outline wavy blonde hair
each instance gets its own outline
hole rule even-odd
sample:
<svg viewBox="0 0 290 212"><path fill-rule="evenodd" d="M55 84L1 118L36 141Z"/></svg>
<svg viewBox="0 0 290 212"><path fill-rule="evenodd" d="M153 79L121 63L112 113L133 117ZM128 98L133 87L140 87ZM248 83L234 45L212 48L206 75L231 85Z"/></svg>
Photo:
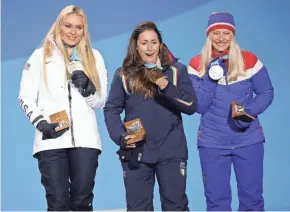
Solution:
<svg viewBox="0 0 290 212"><path fill-rule="evenodd" d="M240 47L236 41L234 35L233 38L230 44L229 53L229 66L227 75L228 77L228 81L234 81L240 76L244 76L245 74L245 70L244 61ZM204 76L207 71L208 64L209 64L212 59L212 42L210 38L212 31L208 36L201 52L200 69L200 76Z"/></svg>
<svg viewBox="0 0 290 212"><path fill-rule="evenodd" d="M82 65L83 65L85 74L87 75L95 86L97 91L100 91L101 88L99 75L97 71L96 64L96 60L93 53L89 36L87 19L85 13L83 9L75 5L71 5L64 8L60 13L58 17L53 25L47 34L44 40L43 45L44 52L43 53L43 62L44 78L47 87L46 59L47 57L52 56L52 52L56 45L64 57L66 68L70 61L69 56L66 50L65 45L62 40L60 33L65 20L68 14L75 14L80 16L83 18L84 28L84 32L83 37L80 41L76 46L79 56L80 56Z"/></svg>

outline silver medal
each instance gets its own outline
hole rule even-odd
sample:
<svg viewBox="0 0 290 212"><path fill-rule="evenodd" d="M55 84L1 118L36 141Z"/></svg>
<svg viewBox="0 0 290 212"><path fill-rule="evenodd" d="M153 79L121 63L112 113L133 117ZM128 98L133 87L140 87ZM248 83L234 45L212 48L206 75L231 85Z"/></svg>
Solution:
<svg viewBox="0 0 290 212"><path fill-rule="evenodd" d="M216 80L218 80L222 78L224 74L224 71L222 67L218 65L213 65L209 70L209 77L210 75L211 79Z"/></svg>

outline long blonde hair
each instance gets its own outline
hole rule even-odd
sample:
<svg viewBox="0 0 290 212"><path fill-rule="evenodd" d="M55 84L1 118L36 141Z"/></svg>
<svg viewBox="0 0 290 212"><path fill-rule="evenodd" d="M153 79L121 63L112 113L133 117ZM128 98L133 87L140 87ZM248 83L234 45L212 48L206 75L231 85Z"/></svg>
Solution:
<svg viewBox="0 0 290 212"><path fill-rule="evenodd" d="M238 44L235 39L235 37L234 36L230 44L229 53L229 64L227 76L229 81L234 81L240 76L244 76L245 74L245 70L244 61L241 50ZM201 52L200 69L200 76L204 76L207 71L208 64L209 64L212 59L212 42L210 38L212 31L208 36L206 40L203 48Z"/></svg>
<svg viewBox="0 0 290 212"><path fill-rule="evenodd" d="M87 19L85 13L82 8L74 5L71 5L64 8L60 13L58 17L46 36L43 43L44 54L43 57L43 62L44 78L47 87L46 59L46 58L52 56L53 49L56 48L55 44L64 57L66 68L70 61L69 56L67 52L64 44L61 38L60 32L63 25L64 21L68 15L73 13L77 15L82 16L84 24L84 33L83 37L80 41L76 46L79 56L80 56L82 65L83 65L85 74L87 75L95 86L97 91L100 91L101 87L100 86L100 80L99 75L97 71L96 64L96 60L93 53L89 36Z"/></svg>

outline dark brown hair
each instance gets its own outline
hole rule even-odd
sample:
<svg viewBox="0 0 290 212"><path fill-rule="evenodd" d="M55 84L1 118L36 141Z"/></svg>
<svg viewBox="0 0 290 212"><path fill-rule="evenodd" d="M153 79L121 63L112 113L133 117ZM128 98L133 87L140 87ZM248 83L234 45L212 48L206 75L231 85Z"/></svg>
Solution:
<svg viewBox="0 0 290 212"><path fill-rule="evenodd" d="M167 48L163 43L161 34L156 25L153 22L147 21L136 26L132 33L130 37L129 44L127 50L127 54L123 62L121 74L125 74L129 88L131 93L144 96L146 98L153 98L156 93L156 85L150 82L147 76L148 71L144 66L144 62L141 58L137 50L137 42L140 34L145 31L149 30L153 30L157 34L160 44L159 57L161 62L161 66L167 66L171 64L172 57L170 58Z"/></svg>

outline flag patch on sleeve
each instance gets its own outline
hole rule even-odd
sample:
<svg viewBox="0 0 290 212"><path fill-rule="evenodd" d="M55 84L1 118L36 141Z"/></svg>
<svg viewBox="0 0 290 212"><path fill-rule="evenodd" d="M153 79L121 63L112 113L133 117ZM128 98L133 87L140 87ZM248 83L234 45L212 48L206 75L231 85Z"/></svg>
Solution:
<svg viewBox="0 0 290 212"><path fill-rule="evenodd" d="M23 69L28 71L30 68L31 64L30 63L26 63L24 67L25 68Z"/></svg>

